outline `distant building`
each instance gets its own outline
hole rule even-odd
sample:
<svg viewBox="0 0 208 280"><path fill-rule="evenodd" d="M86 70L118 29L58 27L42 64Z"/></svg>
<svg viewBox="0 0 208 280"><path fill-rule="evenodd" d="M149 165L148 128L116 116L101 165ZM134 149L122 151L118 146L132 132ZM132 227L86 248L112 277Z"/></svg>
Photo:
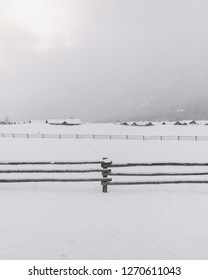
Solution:
<svg viewBox="0 0 208 280"><path fill-rule="evenodd" d="M123 122L122 125L128 125L128 123L127 122Z"/></svg>
<svg viewBox="0 0 208 280"><path fill-rule="evenodd" d="M194 125L198 124L195 122L197 121L191 120L193 121L189 122L189 124Z"/></svg>
<svg viewBox="0 0 208 280"><path fill-rule="evenodd" d="M10 121L6 122L8 121L0 121L1 126L2 125L14 124L14 123Z"/></svg>
<svg viewBox="0 0 208 280"><path fill-rule="evenodd" d="M182 123L178 121L173 125L182 125Z"/></svg>
<svg viewBox="0 0 208 280"><path fill-rule="evenodd" d="M166 123L164 122L162 122L162 125L166 125Z"/></svg>
<svg viewBox="0 0 208 280"><path fill-rule="evenodd" d="M148 122L150 123L146 123L145 126L153 126L152 122Z"/></svg>
<svg viewBox="0 0 208 280"><path fill-rule="evenodd" d="M48 119L47 118L46 123L53 125L66 125L70 126L75 125L80 125L82 124L80 119L77 119L72 118L68 119Z"/></svg>
<svg viewBox="0 0 208 280"><path fill-rule="evenodd" d="M132 126L137 126L137 124L138 123L134 122L133 121Z"/></svg>

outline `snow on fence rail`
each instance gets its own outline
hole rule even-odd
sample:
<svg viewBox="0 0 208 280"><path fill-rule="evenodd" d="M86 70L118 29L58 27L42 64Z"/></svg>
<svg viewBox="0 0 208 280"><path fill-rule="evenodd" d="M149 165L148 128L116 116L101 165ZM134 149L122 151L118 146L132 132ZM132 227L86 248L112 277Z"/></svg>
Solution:
<svg viewBox="0 0 208 280"><path fill-rule="evenodd" d="M102 134L65 134L33 133L0 133L0 137L3 138L17 138L48 139L97 139L124 140L161 140L165 141L165 140L186 141L208 141L208 136L187 136L167 135L168 136L162 135L124 135Z"/></svg>
<svg viewBox="0 0 208 280"><path fill-rule="evenodd" d="M108 190L108 186L115 185L149 185L172 184L202 184L208 183L208 180L179 179L157 180L153 181L147 178L149 177L162 177L164 176L174 178L172 177L187 176L201 176L208 175L208 171L198 172L194 171L194 172L156 172L124 172L121 170L117 171L113 168L143 167L166 166L178 167L203 166L208 166L208 163L187 162L183 163L174 162L136 163L114 163L106 158L100 161L88 161L66 162L59 161L51 162L47 161L43 162L21 162L23 161L15 162L0 162L0 183L15 183L38 182L100 182L102 186L102 191L106 193ZM4 174L8 175L13 174L25 174L69 174L73 173L77 174L96 173L100 173L101 177L81 178L80 177L74 178L53 178L49 176L42 178L34 178L23 176L25 177L13 178L4 178ZM66 168L67 165L71 166L99 165L99 168L75 169ZM146 177L146 180L127 181L119 180L118 177L136 177L134 178L142 177L142 178ZM50 169L43 169L42 166L54 166ZM24 169L25 167L32 165L33 168L28 169ZM54 168L57 165L63 169L58 169ZM11 169L11 166L15 166L16 169ZM38 166L38 168L33 167Z"/></svg>

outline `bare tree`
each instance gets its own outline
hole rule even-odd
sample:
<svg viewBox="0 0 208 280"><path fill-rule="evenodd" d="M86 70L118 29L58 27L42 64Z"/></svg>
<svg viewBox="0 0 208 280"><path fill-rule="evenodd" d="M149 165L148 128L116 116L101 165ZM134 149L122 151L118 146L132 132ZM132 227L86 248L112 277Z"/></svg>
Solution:
<svg viewBox="0 0 208 280"><path fill-rule="evenodd" d="M5 116L4 120L3 120L5 124L7 124L11 123L10 118L7 116Z"/></svg>

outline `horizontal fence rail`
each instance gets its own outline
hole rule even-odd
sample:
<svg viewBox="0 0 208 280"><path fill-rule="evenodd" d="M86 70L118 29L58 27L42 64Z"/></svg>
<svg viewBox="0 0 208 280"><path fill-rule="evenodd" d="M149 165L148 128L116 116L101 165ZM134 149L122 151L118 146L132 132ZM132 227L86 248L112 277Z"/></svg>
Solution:
<svg viewBox="0 0 208 280"><path fill-rule="evenodd" d="M197 175L200 176L204 175L208 175L208 172L204 172L182 173L117 173L119 172L115 173L116 172L112 173L110 171L110 176L140 176L144 177L145 175L145 177L150 176L190 176L195 175L193 176ZM1 170L0 172L1 174Z"/></svg>
<svg viewBox="0 0 208 280"><path fill-rule="evenodd" d="M43 179L0 179L0 183L16 183L33 182L104 182L102 183L107 182L112 180L110 178L106 179L100 178L90 178L84 179L86 178L68 179L60 179L47 178Z"/></svg>
<svg viewBox="0 0 208 280"><path fill-rule="evenodd" d="M153 140L162 141L171 141L169 140L178 141L208 141L208 136L187 136L165 135L126 135L102 134L60 134L38 133L0 133L0 137L3 138L15 138L42 139L85 139L110 140L138 140L155 141Z"/></svg>
<svg viewBox="0 0 208 280"><path fill-rule="evenodd" d="M208 166L208 163L194 163L184 162L186 163L178 162L180 163L174 162L154 162L152 163L121 163L111 164L111 167L128 167L145 166L176 166Z"/></svg>
<svg viewBox="0 0 208 280"><path fill-rule="evenodd" d="M35 170L0 170L0 174L15 173L89 173L102 172L102 169L94 169L78 170L54 170L56 169L48 170L37 170L33 169Z"/></svg>
<svg viewBox="0 0 208 280"><path fill-rule="evenodd" d="M42 161L44 162L38 161L31 161L27 162L23 161L15 162L1 162L0 160L0 165L77 165L100 164L103 162L101 161L76 161L72 162L66 161L53 161L55 162L49 161Z"/></svg>
<svg viewBox="0 0 208 280"><path fill-rule="evenodd" d="M32 161L0 162L0 183L15 183L50 182L100 182L102 187L102 191L106 193L108 190L108 186L125 185L158 185L181 184L208 184L208 179L199 176L208 176L208 170L200 171L195 170L192 172L178 172L171 171L170 173L169 167L173 168L176 167L208 167L208 162L150 162L152 163L144 162L114 163L106 157L101 160L99 161ZM76 177L65 178L60 174L78 174L78 175L83 174L92 174L99 173L97 178L93 176L86 178ZM160 171L156 171L152 170L147 172L139 171L140 167L146 168L148 169L155 166L163 168L168 166L168 172ZM77 167L89 166L87 165L99 165L99 168L84 168L78 169ZM128 172L125 170L132 167L133 168L137 167L138 171L134 172ZM37 177L33 178L27 176L34 175L41 174L41 178ZM57 178L49 177L53 174L61 175L61 177ZM162 177L158 180L151 180L150 177ZM124 181L120 178L130 178L128 181ZM144 180L138 180L138 177L146 178ZM161 179L165 176L170 178L163 180ZM71 169L72 165L76 166L76 169ZM188 179L178 178L180 177L186 176ZM193 180L193 176L197 176L197 180ZM16 173L19 177L17 178L13 178ZM48 169L43 169L44 165L48 167ZM68 164L71 168L66 168ZM53 167L57 164L57 168ZM174 179L175 175L178 179ZM11 169L13 165L15 168ZM121 170L125 168L124 172ZM11 178L11 174L14 174ZM119 169L119 171L114 171ZM59 169L57 169L59 165ZM187 177L191 176L191 178Z"/></svg>
<svg viewBox="0 0 208 280"><path fill-rule="evenodd" d="M208 185L208 180L200 180L196 181L192 180L178 180L176 181L143 181L127 182L110 182L107 184L112 185L151 185L168 184L205 184L207 183Z"/></svg>

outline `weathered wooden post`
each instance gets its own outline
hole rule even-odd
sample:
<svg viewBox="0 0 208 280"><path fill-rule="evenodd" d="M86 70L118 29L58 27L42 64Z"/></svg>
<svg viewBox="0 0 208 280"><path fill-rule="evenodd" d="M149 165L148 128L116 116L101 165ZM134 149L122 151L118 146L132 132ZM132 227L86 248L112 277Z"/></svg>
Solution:
<svg viewBox="0 0 208 280"><path fill-rule="evenodd" d="M101 167L103 168L102 172L103 180L101 183L103 187L102 191L105 193L107 193L108 189L108 174L109 174L111 170L107 168L112 164L112 160L111 162L108 158L103 158L103 161L101 163Z"/></svg>

